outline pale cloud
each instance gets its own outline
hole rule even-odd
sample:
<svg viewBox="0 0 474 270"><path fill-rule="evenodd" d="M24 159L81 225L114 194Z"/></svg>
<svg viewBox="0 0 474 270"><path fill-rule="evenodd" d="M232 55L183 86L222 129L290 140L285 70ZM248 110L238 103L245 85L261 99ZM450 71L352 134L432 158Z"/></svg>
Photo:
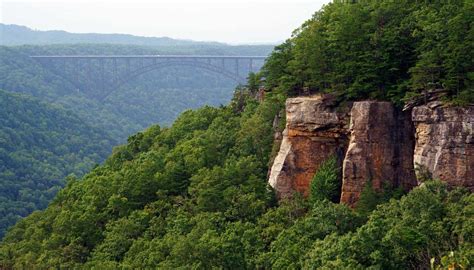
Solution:
<svg viewBox="0 0 474 270"><path fill-rule="evenodd" d="M199 40L212 40L233 43L248 43L277 42L288 38L293 30L299 26L324 4L330 0L278 0L274 1L266 0L245 0L241 1L231 0L206 0L202 1L180 0L143 0L139 1L113 0L102 0L98 1L84 0L53 0L43 1L39 0L15 1L11 0L1 1L1 15L0 19L3 23L24 25L39 30L65 30L71 32L88 33L92 32L103 33L124 33L145 36L167 36L175 38Z"/></svg>

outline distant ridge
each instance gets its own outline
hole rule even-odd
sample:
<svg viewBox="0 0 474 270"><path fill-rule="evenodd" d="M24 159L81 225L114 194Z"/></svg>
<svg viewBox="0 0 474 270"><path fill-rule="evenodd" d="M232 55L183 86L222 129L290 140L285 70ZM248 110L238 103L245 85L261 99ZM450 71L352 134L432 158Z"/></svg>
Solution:
<svg viewBox="0 0 474 270"><path fill-rule="evenodd" d="M4 24L0 23L0 45L14 46L15 45L29 45L33 44L38 45L61 44L90 43L96 44L100 43L119 44L150 46L185 46L194 45L229 46L228 44L216 42L209 42L175 39L167 37L150 37L136 36L128 34L109 34L87 33L72 33L60 30L52 30L46 31L34 30L25 26L10 24Z"/></svg>

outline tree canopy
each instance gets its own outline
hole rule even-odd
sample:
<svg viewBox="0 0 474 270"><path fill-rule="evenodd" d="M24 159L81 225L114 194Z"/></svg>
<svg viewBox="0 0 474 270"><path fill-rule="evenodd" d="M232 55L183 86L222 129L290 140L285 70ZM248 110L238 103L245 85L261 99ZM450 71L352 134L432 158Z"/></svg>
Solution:
<svg viewBox="0 0 474 270"><path fill-rule="evenodd" d="M367 190L365 206L354 209L332 201L339 176L336 160L328 160L323 171L314 177L311 200L295 194L293 198L277 202L273 192L267 185L267 173L272 154L277 150L273 138L274 132L281 127L274 125L275 117L282 111L286 97L302 92L327 92L335 94L340 100L377 99L402 102L404 98L438 88L448 91L445 101L460 104L472 103L472 9L473 1L339 1L326 5L294 33L293 37L275 49L261 73L250 76L249 87L237 88L229 105L216 108L208 106L182 113L170 128L156 125L129 137L126 144L116 147L109 158L80 179L71 178L46 209L36 212L21 220L7 233L0 247L0 269L54 268L77 269L215 269L471 269L474 261L474 193L462 188L453 189L438 181L428 181L404 195L393 192L374 194ZM256 101L255 91L263 82L269 91L263 101Z"/></svg>
<svg viewBox="0 0 474 270"><path fill-rule="evenodd" d="M344 100L377 99L401 103L404 99L422 94L427 91L442 90L448 92L444 100L458 104L474 103L474 34L473 23L474 3L469 0L441 1L369 1L359 0L348 3L344 1L336 1L325 6L299 28L295 30L292 37L275 49L262 72L268 88L272 89L276 88L291 95L299 94L304 88L312 92L323 92L332 93Z"/></svg>
<svg viewBox="0 0 474 270"><path fill-rule="evenodd" d="M429 181L403 197L379 204L375 209L360 211L326 200L334 192L330 187L322 199L308 200L299 196L277 204L272 191L267 186L266 175L273 142L273 117L282 109L284 96L269 94L261 105L243 90L239 90L229 106L218 108L207 107L183 113L169 129L155 126L130 137L127 144L116 148L104 164L95 168L81 180L71 179L44 211L38 211L20 221L8 232L0 248L0 265L4 268L99 268L103 269L172 268L284 269L315 268L363 269L368 268L398 269L438 267L459 266L466 267L471 266L474 234L472 230L474 194L462 189L450 191L442 183ZM326 164L328 173L314 177L333 181L334 161Z"/></svg>
<svg viewBox="0 0 474 270"><path fill-rule="evenodd" d="M25 95L13 94L0 90L0 233L0 237L3 236L4 231L18 220L35 210L45 208L56 193L65 184L65 177L70 174L80 177L95 165L103 161L110 153L110 148L118 142L104 132L86 124L78 117L69 111L45 103Z"/></svg>

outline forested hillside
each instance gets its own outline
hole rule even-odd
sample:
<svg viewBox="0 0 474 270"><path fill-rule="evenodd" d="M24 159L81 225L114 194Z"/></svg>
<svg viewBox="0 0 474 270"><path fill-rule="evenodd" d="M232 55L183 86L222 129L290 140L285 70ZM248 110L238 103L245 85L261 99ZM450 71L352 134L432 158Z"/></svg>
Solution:
<svg viewBox="0 0 474 270"><path fill-rule="evenodd" d="M118 142L103 131L93 128L69 111L43 103L36 99L17 94L13 94L0 90L0 224L0 236L2 236L6 228L14 224L19 218L27 215L37 209L44 209L55 194L64 184L65 178L69 173L81 176L95 165L103 161L110 153L110 148Z"/></svg>
<svg viewBox="0 0 474 270"><path fill-rule="evenodd" d="M269 163L276 152L273 135L285 123L273 124L287 97L301 93L332 92L340 102L368 99L391 100L401 105L406 98L423 94L428 90L441 90L446 93L442 100L447 104L467 104L473 102L472 51L474 33L472 1L384 1L341 1L327 5L296 31L293 37L275 49L261 73L251 77L246 89L237 89L230 104L217 108L207 107L183 113L169 129L155 125L129 138L127 144L116 148L104 164L96 168L80 180L71 180L44 211L39 211L20 221L6 236L0 248L0 265L4 268L68 268L134 269L147 268L170 269L302 269L470 269L474 261L474 194L462 188L451 189L439 181L419 178L424 183L407 194L387 188L382 194L366 187L355 210L332 201L339 179L337 166L330 159L314 177L311 191L308 198L296 195L291 199L277 202L273 192L267 185L267 174ZM264 101L258 102L255 97L259 84L267 88Z"/></svg>
<svg viewBox="0 0 474 270"><path fill-rule="evenodd" d="M130 135L154 123L169 125L183 110L208 105L216 106L228 103L231 97L235 82L221 75L190 67L172 67L148 72L129 82L118 89L104 101L97 100L87 95L89 85L86 83L96 79L97 74L74 74L74 70L67 70L65 74L57 74L50 70L46 69L28 55L71 54L119 54L123 55L138 54L212 54L249 55L266 55L271 51L272 46L228 46L215 50L211 47L205 46L177 47L147 47L123 45L109 45L103 44L93 45L79 44L70 45L0 47L0 87L9 91L29 94L48 102L58 104L73 111L90 125L103 129L122 142ZM85 79L79 89L67 79L77 76Z"/></svg>
<svg viewBox="0 0 474 270"><path fill-rule="evenodd" d="M10 196L2 197L2 205L7 209L0 228L0 236L8 225L12 225L18 218L17 214L24 216L34 210L44 208L55 193L64 183L64 176L72 172L80 173L70 168L83 167L80 172L85 172L91 168L92 163L101 163L116 144L125 142L128 136L154 123L169 125L183 110L200 107L207 104L216 106L229 103L235 83L216 74L189 67L172 67L144 74L118 89L104 101L98 100L88 95L88 82L96 79L97 74L74 74L79 71L66 70L65 74L60 74L46 68L28 56L51 54L197 54L264 55L270 52L272 46L226 46L188 42L182 44L166 43L165 46L155 47L102 44L73 44L65 45L0 47L0 89L11 92L32 96L45 103L52 104L56 110L74 115L73 120L83 122L83 128L78 128L74 132L81 140L63 140L58 145L64 144L64 151L58 154L57 160L40 160L44 166L23 165L22 172L25 176L15 174L8 178L0 178L0 189L11 191L12 181L18 181L17 185L21 185L30 175L41 175L28 180L29 190L20 195L35 203L29 204L19 204L19 188ZM93 162L83 162L83 157L66 160L62 158L68 155L77 155L78 144L89 144L85 139L93 131L95 136L90 139L99 146L96 150L87 150L85 156L94 155ZM37 123L36 114L16 115L17 124ZM33 101L27 98L20 98L12 104L19 108ZM18 136L14 145L27 145L32 138ZM0 113L14 113L15 107L0 107ZM77 84L72 84L69 78L81 76L85 79ZM35 148L22 149L25 155L36 155ZM42 185L42 181L49 181L47 185ZM48 195L42 195L49 188ZM110 143L99 144L102 140ZM61 124L67 124L65 119ZM73 121L72 126L78 124Z"/></svg>
<svg viewBox="0 0 474 270"><path fill-rule="evenodd" d="M388 100L399 104L407 98L423 95L424 92L443 90L448 94L444 100L466 105L474 102L474 33L473 24L474 4L471 0L439 1L426 2L420 1L360 1L355 4L331 4L316 13L299 28L295 30L294 37L275 48L263 74L269 89L277 88L291 95L307 92L326 92L335 94L342 100L356 100L367 99Z"/></svg>
<svg viewBox="0 0 474 270"><path fill-rule="evenodd" d="M436 266L469 265L472 255L474 236L472 230L474 195L465 190L458 189L449 192L442 183L428 182L400 199L394 199L373 210L376 204L387 200L390 195L378 196L372 192L366 192L358 209L354 211L346 206L332 203L324 190L314 190L309 200L298 197L277 206L273 193L266 185L266 173L272 146L272 118L281 109L283 96L270 95L262 105L238 91L230 106L219 108L204 108L183 113L170 129L154 126L129 138L128 144L117 148L104 165L96 168L81 180L71 180L44 212L36 212L19 222L7 235L0 249L0 260L3 268L93 268L110 269L165 268L192 268L267 269L312 268L364 269L371 266L386 269L405 269L420 266L429 267L432 257Z"/></svg>

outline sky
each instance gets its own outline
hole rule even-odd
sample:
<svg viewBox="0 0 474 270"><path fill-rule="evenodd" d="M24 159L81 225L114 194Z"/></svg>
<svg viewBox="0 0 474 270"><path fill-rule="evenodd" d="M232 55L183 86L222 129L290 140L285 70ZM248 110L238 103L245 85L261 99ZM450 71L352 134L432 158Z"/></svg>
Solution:
<svg viewBox="0 0 474 270"><path fill-rule="evenodd" d="M122 33L143 36L167 37L205 41L215 41L238 44L278 43L290 37L293 30L297 28L324 4L330 0L193 0L95 0L0 0L0 19L1 23L23 25L38 30L62 30L78 33Z"/></svg>

